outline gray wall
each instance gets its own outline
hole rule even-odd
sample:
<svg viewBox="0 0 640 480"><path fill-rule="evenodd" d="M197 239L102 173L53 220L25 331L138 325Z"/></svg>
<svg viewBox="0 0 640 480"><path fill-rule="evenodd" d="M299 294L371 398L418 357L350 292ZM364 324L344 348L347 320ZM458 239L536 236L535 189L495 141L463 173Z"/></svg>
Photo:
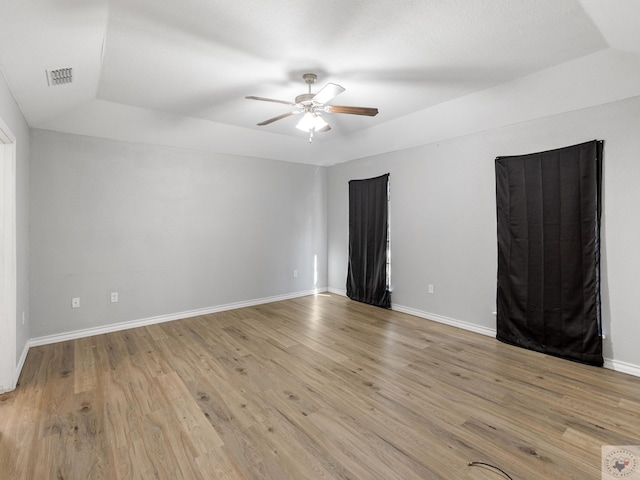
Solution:
<svg viewBox="0 0 640 480"><path fill-rule="evenodd" d="M636 210L640 202L640 162L636 161L640 145L640 97L621 101L444 141L324 168L236 156L210 154L35 130L31 133L31 331L19 330L20 339L59 333L310 290L315 287L344 291L346 279L348 180L391 173L391 205L394 306L491 330L495 329L496 239L494 157L544 150L595 139L605 139L602 285L606 359L640 367L640 323L635 321L636 272L640 270L640 224ZM21 190L20 234L25 241L24 184ZM120 303L109 304L109 291L119 291ZM318 280L314 285L313 256L318 255ZM81 309L70 309L70 300L81 296ZM26 246L18 241L24 270ZM24 150L20 154L21 169L27 164ZM427 284L435 285L435 294L427 294ZM291 278L293 269L299 270L299 278ZM22 299L27 293L25 286L19 288Z"/></svg>
<svg viewBox="0 0 640 480"><path fill-rule="evenodd" d="M513 155L550 149L596 139L605 139L604 183L602 287L604 331L609 336L605 341L605 358L640 368L640 324L637 320L637 274L640 270L640 187L640 134L640 97L554 116L410 149L353 161L331 167L328 178L329 289L344 292L348 249L348 183L349 179L368 178L389 172L391 185L392 297L394 306L477 326L485 330L495 330L495 292L497 259L494 160L498 155ZM427 294L427 284L434 284L434 294Z"/></svg>
<svg viewBox="0 0 640 480"><path fill-rule="evenodd" d="M32 337L36 337L248 301L322 288L327 288L326 203L326 168L276 161L144 145L32 129L31 157ZM81 308L71 309L71 298L80 296ZM109 292L119 292L119 303L110 303ZM318 276L314 282L314 258L317 254ZM298 277L293 279L292 270L298 270Z"/></svg>
<svg viewBox="0 0 640 480"><path fill-rule="evenodd" d="M30 133L29 128L1 73L0 76L0 116L16 138L16 219L17 277L16 362L18 362L27 342L30 337L29 318L29 169L30 147ZM21 322L24 313L25 323Z"/></svg>

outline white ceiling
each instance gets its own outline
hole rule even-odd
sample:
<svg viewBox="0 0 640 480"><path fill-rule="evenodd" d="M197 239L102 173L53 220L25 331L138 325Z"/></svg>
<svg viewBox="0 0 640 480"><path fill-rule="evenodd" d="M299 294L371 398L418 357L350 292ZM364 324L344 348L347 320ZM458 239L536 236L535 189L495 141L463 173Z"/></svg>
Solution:
<svg viewBox="0 0 640 480"><path fill-rule="evenodd" d="M614 49L640 55L640 2L633 0L355 0L298 1L285 0L0 0L0 68L30 126L133 140L139 139L132 130L157 129L141 140L170 145L182 145L176 138L187 138L185 145L260 156L261 148L283 144L289 154L273 152L266 157L306 161L303 148L307 148L305 134L295 129L296 116L259 128L256 123L291 109L285 105L243 99L246 94L290 100L307 89L300 75L306 72L318 73L316 91L329 81L347 88L332 104L377 107L380 113L374 118L349 115L327 114L332 131L316 135L317 144L353 136L434 106L525 77L606 49ZM69 85L48 87L44 70L63 67L74 68L74 82ZM132 119L145 124L135 128ZM214 142L210 137L225 137Z"/></svg>

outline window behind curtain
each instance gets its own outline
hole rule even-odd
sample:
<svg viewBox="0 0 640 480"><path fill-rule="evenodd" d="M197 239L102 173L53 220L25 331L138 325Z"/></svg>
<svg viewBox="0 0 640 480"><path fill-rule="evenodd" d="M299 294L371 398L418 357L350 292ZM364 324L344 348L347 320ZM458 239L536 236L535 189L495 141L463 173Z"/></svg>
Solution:
<svg viewBox="0 0 640 480"><path fill-rule="evenodd" d="M600 322L600 231L602 142L594 141L551 151L513 157L497 157L496 164L498 247L497 338L507 343L585 363L601 366L603 362Z"/></svg>
<svg viewBox="0 0 640 480"><path fill-rule="evenodd" d="M353 180L349 182L349 255L347 279L347 296L354 300L386 308L391 308L391 302L389 286L390 278L390 255L388 202L389 196L389 173L376 178L361 180Z"/></svg>

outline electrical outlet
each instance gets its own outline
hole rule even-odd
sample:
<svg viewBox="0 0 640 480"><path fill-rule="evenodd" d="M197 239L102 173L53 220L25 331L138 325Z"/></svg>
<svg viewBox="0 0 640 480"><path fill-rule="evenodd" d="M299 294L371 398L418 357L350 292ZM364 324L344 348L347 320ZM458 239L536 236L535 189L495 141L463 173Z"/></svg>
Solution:
<svg viewBox="0 0 640 480"><path fill-rule="evenodd" d="M298 272L297 270L293 270L293 278L297 278L298 276Z"/></svg>
<svg viewBox="0 0 640 480"><path fill-rule="evenodd" d="M430 294L434 294L434 285L430 284L428 286L428 293Z"/></svg>
<svg viewBox="0 0 640 480"><path fill-rule="evenodd" d="M80 306L80 298L78 297L74 297L76 298L72 298L72 302L71 304L72 308L79 308Z"/></svg>
<svg viewBox="0 0 640 480"><path fill-rule="evenodd" d="M110 297L111 304L112 303L117 303L118 301L118 292L111 292Z"/></svg>

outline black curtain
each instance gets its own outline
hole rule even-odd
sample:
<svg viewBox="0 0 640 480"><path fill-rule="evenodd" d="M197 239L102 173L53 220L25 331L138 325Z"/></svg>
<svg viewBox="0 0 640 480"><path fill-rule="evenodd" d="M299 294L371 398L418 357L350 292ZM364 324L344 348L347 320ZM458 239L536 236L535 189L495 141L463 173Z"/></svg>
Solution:
<svg viewBox="0 0 640 480"><path fill-rule="evenodd" d="M496 178L498 238L497 339L507 343L580 362L599 366L603 365L600 308L600 217L601 207L602 141L593 141L573 146L534 154L496 158Z"/></svg>
<svg viewBox="0 0 640 480"><path fill-rule="evenodd" d="M386 308L391 308L391 300L387 282L388 205L388 189L389 173L376 178L361 180L350 180L349 185L349 254L347 280L346 288L348 297L354 300Z"/></svg>

